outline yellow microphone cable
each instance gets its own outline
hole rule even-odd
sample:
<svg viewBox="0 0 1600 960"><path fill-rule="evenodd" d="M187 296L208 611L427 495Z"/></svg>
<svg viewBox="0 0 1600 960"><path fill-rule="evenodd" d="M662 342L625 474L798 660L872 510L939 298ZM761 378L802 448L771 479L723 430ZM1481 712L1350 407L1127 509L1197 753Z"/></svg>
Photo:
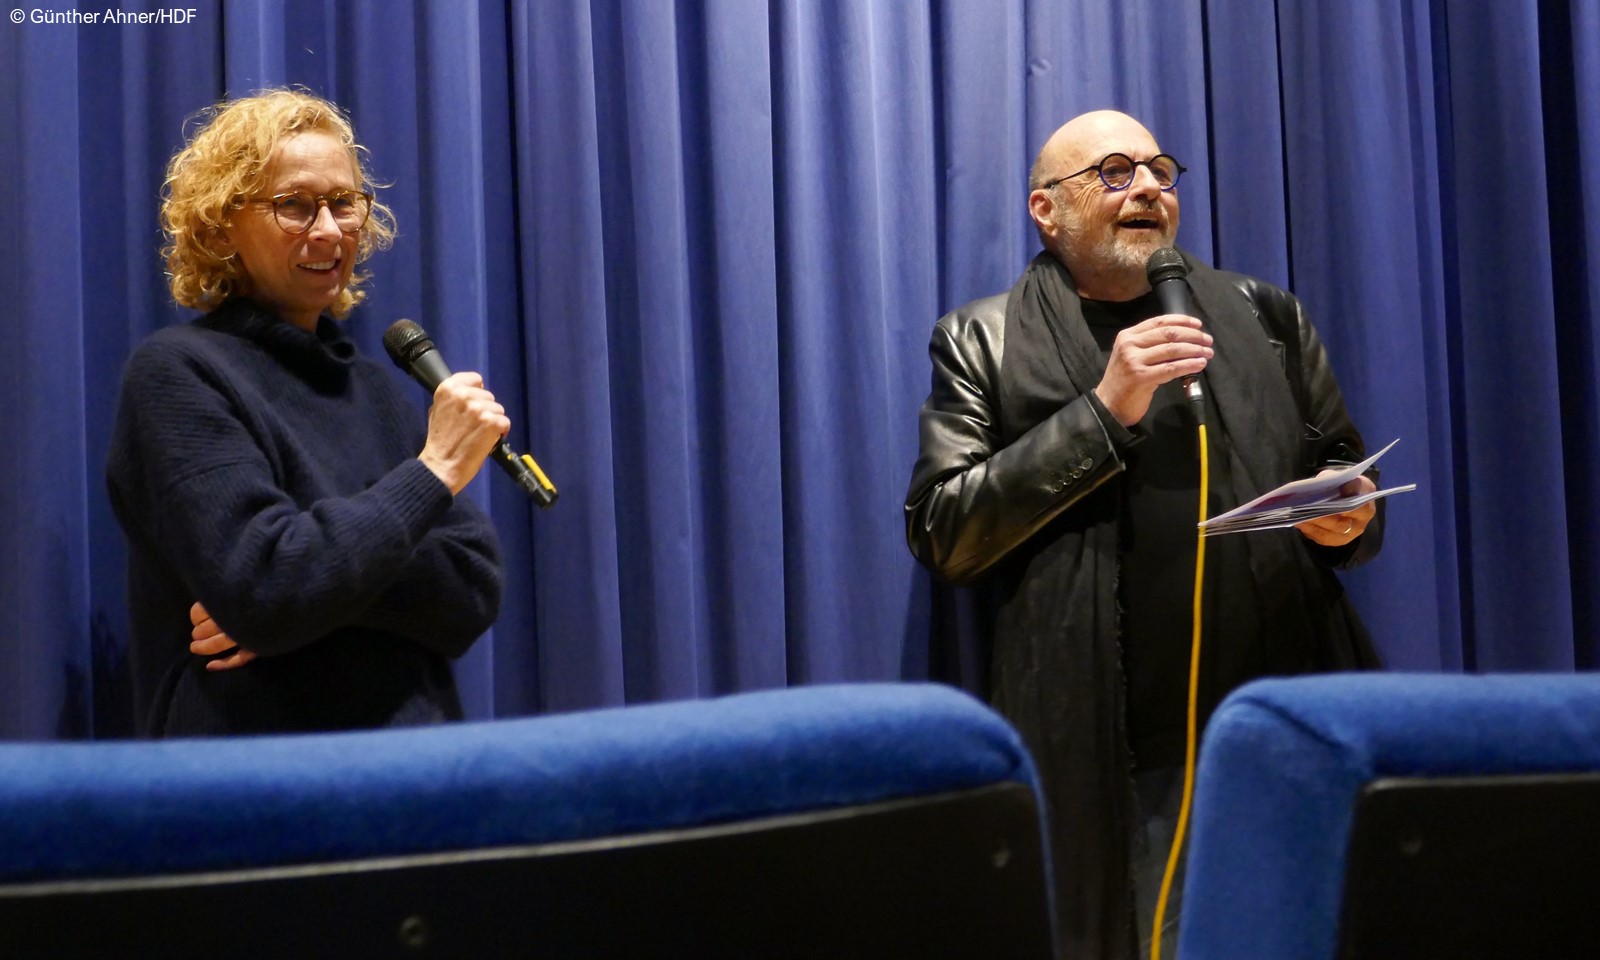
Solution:
<svg viewBox="0 0 1600 960"><path fill-rule="evenodd" d="M1193 600L1193 621L1188 693L1184 778L1179 816L1160 890L1154 916L1150 960L1160 960L1165 913L1172 884L1183 847L1192 798L1195 775L1197 746L1197 699L1202 631L1202 606L1205 545L1206 541L1203 530L1198 530ZM1197 403L1199 454L1199 519L1202 524L1207 518L1209 471L1207 433L1200 403Z"/></svg>

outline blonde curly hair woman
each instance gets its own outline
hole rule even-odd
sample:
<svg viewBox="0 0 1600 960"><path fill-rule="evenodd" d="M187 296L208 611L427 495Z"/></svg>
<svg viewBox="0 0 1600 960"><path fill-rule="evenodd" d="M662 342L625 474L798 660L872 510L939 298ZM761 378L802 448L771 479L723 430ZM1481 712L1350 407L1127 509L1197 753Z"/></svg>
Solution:
<svg viewBox="0 0 1600 960"><path fill-rule="evenodd" d="M394 238L393 215L374 195L350 121L337 106L302 90L274 90L216 105L169 165L161 214L170 287L177 302L206 312L194 322L160 330L138 347L127 364L107 471L110 496L128 541L131 650L142 733L159 736L323 730L438 722L462 716L449 661L462 654L493 621L500 598L499 554L492 526L460 493L510 424L476 373L457 373L439 386L424 429L391 369L361 355L338 323L364 298L356 266Z"/></svg>
<svg viewBox="0 0 1600 960"><path fill-rule="evenodd" d="M355 188L345 202L348 217L360 216L354 259L344 266L345 284L328 309L332 316L343 319L366 295L359 289L366 276L353 274L353 267L392 243L396 230L391 210L374 198L374 188L361 163L365 149L356 143L351 122L330 102L299 90L277 90L219 105L201 112L202 128L168 165L160 217L167 242L163 249L172 295L179 304L201 310L214 308L230 296L248 292L249 280L237 258L217 251L231 221L246 206L265 193L269 164L285 141L305 133L319 133L335 141L349 156Z"/></svg>

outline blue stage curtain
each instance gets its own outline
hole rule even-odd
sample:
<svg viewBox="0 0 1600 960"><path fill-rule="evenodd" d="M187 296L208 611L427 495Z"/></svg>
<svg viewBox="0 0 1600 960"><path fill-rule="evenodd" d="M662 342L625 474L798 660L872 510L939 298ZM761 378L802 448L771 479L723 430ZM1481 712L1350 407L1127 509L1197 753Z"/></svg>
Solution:
<svg viewBox="0 0 1600 960"><path fill-rule="evenodd" d="M1140 116L1184 163L1182 243L1201 257L1293 287L1311 310L1370 443L1403 440L1383 461L1385 481L1422 488L1390 502L1388 547L1377 563L1346 578L1391 665L1408 670L1582 669L1600 667L1600 335L1594 284L1600 273L1600 1L1385 0L1292 4L1261 0L923 0L531 0L502 3L197 0L192 22L140 25L3 23L0 27L0 205L0 319L10 364L0 383L0 442L9 455L0 518L0 736L46 738L129 733L122 541L103 492L104 454L122 362L140 337L189 315L169 302L156 251L158 188L190 114L223 96L297 83L347 106L401 225L397 244L370 264L372 296L349 323L366 351L399 316L422 322L456 369L480 369L515 417L513 443L532 451L562 491L554 509L539 512L494 475L468 492L493 515L506 548L508 592L498 625L457 667L470 716L508 716L823 681L938 677L976 684L983 655L970 629L973 596L933 584L905 551L900 509L928 379L927 334L941 312L1009 286L1038 245L1025 213L1025 175L1042 141L1070 115L1108 105Z"/></svg>

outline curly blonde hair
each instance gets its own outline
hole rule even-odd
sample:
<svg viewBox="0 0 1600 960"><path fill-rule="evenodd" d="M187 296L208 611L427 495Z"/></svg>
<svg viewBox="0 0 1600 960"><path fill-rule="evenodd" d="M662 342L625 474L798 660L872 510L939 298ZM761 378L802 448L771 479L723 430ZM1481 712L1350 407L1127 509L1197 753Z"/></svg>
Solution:
<svg viewBox="0 0 1600 960"><path fill-rule="evenodd" d="M236 258L222 259L209 246L248 197L266 189L267 168L279 146L292 136L312 131L332 135L349 149L359 188L373 193L381 185L368 180L360 159L368 151L356 142L349 118L335 104L302 90L274 89L216 104L195 115L200 127L170 162L162 189L161 224L167 241L162 250L172 295L183 306L207 310L246 290L246 278ZM356 263L391 245L396 231L392 209L375 200L359 239ZM359 287L368 275L355 272L329 309L334 318L342 318L366 296Z"/></svg>

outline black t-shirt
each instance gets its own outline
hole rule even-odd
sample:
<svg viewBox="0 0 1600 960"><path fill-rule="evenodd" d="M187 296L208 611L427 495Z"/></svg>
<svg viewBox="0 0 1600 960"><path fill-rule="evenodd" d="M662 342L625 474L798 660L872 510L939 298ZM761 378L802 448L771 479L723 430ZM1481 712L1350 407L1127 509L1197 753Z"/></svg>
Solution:
<svg viewBox="0 0 1600 960"><path fill-rule="evenodd" d="M1139 425L1145 439L1125 451L1118 584L1122 662L1127 685L1127 723L1136 766L1145 770L1183 763L1192 626L1199 482L1198 432L1179 380L1160 385ZM1207 626L1202 656L1200 716L1205 718L1224 692L1217 684L1240 669L1252 672L1250 651L1255 641L1252 603L1236 594L1249 580L1247 559L1237 536L1207 540L1205 619ZM1119 331L1163 312L1153 293L1125 302L1082 301L1083 314L1105 360ZM1216 493L1227 488L1225 443L1207 393L1211 505L1208 516L1224 509ZM1232 585L1225 618L1218 615L1219 583ZM1225 653L1222 642L1239 648ZM1218 676L1219 657L1225 669Z"/></svg>

